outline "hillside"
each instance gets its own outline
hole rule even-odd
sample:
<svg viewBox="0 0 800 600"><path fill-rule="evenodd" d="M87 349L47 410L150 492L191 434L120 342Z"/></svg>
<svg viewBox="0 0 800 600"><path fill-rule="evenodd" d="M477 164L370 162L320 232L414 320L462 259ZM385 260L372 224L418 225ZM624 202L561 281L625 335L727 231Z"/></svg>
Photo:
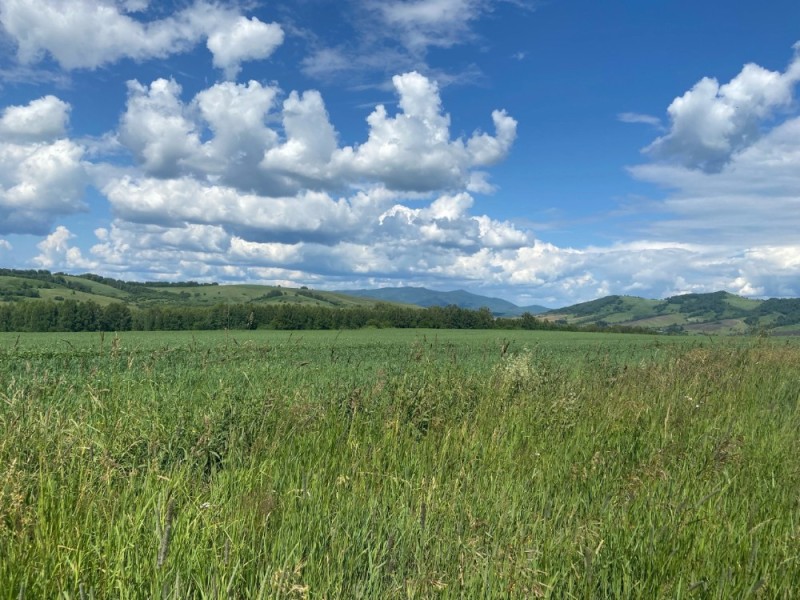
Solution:
<svg viewBox="0 0 800 600"><path fill-rule="evenodd" d="M666 332L709 333L721 333L732 334L759 331L770 331L780 334L800 334L800 299L784 299L752 300L721 291L707 294L690 294L675 296L662 300L643 299L639 297L614 295L548 312L541 316L548 320L578 325L620 325L651 328Z"/></svg>
<svg viewBox="0 0 800 600"><path fill-rule="evenodd" d="M162 305L197 306L213 306L219 304L253 303L258 304L297 304L344 308L375 305L378 300L339 293L297 288L248 284L231 285L201 284L194 282L169 283L155 282L128 282L89 274L76 276L40 270L22 270L0 269L0 301L31 300L41 300L62 301L67 299L79 301L92 301L104 306L116 302L122 302L130 306L143 308Z"/></svg>
<svg viewBox="0 0 800 600"><path fill-rule="evenodd" d="M383 301L411 304L423 307L456 305L461 308L476 309L484 307L489 308L495 316L512 317L521 315L526 312L533 314L542 314L550 309L537 305L521 307L502 299L474 294L464 290L446 291L436 291L421 287L388 287L386 288L351 290L341 292L350 295L371 298Z"/></svg>

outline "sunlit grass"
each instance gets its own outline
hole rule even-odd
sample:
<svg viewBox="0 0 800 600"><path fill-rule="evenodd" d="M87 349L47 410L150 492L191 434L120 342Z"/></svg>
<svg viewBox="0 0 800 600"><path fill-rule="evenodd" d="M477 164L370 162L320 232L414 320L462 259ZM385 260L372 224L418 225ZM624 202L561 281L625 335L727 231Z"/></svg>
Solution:
<svg viewBox="0 0 800 600"><path fill-rule="evenodd" d="M800 586L800 460L798 454L800 347L766 340L702 340L555 333L358 331L341 333L80 334L6 335L0 339L0 598L105 597L242 598L612 597L671 598L791 597Z"/></svg>

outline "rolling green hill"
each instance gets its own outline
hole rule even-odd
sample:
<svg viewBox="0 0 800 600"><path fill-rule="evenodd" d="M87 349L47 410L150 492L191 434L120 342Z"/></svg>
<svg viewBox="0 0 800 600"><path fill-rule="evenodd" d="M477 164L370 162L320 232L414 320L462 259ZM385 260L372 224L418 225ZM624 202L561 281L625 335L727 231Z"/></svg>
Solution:
<svg viewBox="0 0 800 600"><path fill-rule="evenodd" d="M551 311L541 316L549 320L578 325L601 325L608 324L644 327L666 332L711 333L723 333L732 334L759 331L770 331L781 334L800 334L800 299L784 299L752 300L721 291L707 294L688 294L670 297L664 300L653 300L630 296L610 296Z"/></svg>
<svg viewBox="0 0 800 600"><path fill-rule="evenodd" d="M104 306L116 302L122 302L131 306L143 308L162 305L199 306L213 306L219 304L298 304L331 307L343 307L373 306L381 300L337 293L298 288L249 284L233 285L201 284L194 282L169 283L157 282L128 282L89 274L76 276L40 270L22 270L0 269L0 301L37 300L61 301L65 300L92 301Z"/></svg>

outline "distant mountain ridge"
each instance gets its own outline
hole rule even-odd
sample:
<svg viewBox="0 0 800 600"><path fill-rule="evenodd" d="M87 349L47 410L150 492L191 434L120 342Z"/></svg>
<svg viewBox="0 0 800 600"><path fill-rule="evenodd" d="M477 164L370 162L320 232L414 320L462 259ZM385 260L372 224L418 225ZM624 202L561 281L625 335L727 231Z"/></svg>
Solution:
<svg viewBox="0 0 800 600"><path fill-rule="evenodd" d="M535 305L520 307L507 300L475 294L464 290L444 291L437 291L422 287L405 286L407 287L390 287L371 289L349 290L340 290L339 293L391 302L413 304L421 307L454 305L469 309L489 308L495 316L512 317L521 315L526 312L532 314L539 314L552 310L546 307Z"/></svg>

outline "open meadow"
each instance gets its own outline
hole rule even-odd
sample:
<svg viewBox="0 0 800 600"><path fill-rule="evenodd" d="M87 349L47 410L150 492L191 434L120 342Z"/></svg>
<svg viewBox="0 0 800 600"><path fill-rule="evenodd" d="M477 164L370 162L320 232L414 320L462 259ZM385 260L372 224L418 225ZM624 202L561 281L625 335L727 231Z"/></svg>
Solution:
<svg viewBox="0 0 800 600"><path fill-rule="evenodd" d="M800 339L681 337L512 331L361 330L284 332L257 331L201 332L0 334L0 598L693 598L796 597L800 578Z"/></svg>

